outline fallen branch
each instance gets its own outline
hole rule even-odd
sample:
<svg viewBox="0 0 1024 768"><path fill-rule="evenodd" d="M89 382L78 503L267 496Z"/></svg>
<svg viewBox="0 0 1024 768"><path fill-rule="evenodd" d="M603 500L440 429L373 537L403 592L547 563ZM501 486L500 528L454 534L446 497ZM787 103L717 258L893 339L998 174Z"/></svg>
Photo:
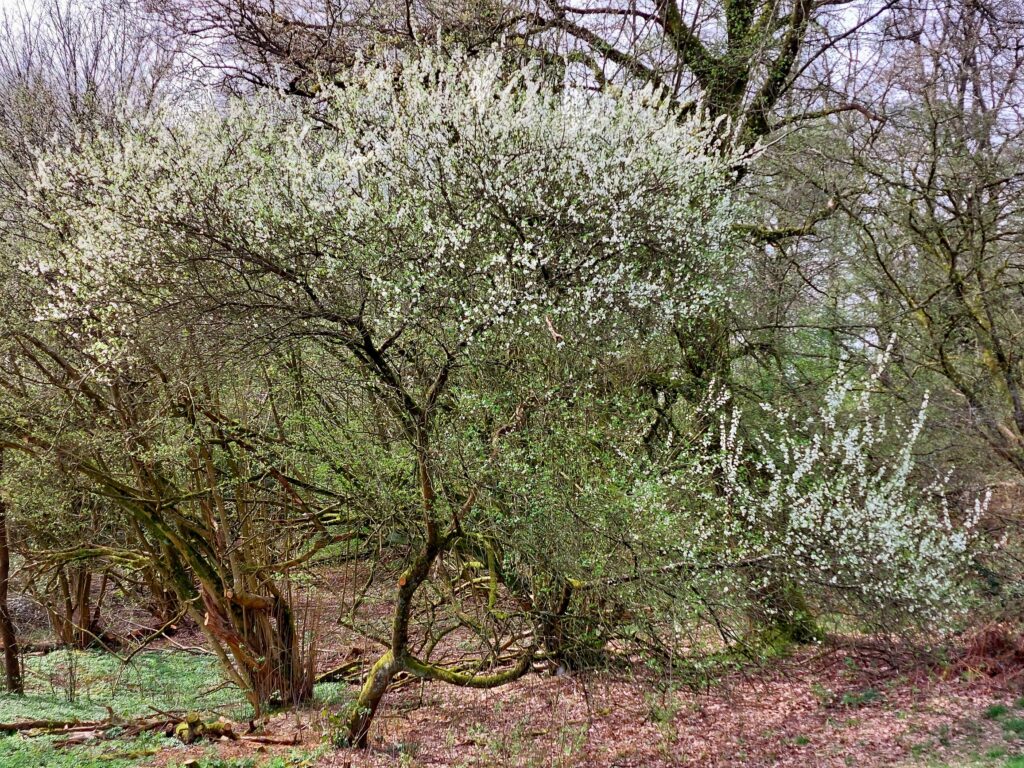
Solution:
<svg viewBox="0 0 1024 768"><path fill-rule="evenodd" d="M315 680L316 684L332 682L345 682L354 683L359 681L367 664L361 660L353 660L339 666L326 671L317 676Z"/></svg>
<svg viewBox="0 0 1024 768"><path fill-rule="evenodd" d="M273 745L294 746L300 744L301 740L297 733L290 738L278 738L265 736L247 735L241 737L241 741L267 745Z"/></svg>
<svg viewBox="0 0 1024 768"><path fill-rule="evenodd" d="M109 719L99 721L61 720L30 720L0 724L0 733L8 733L38 731L38 735L69 734L96 734L95 738L107 738L107 732L115 728L123 729L118 736L131 737L143 732L158 730L168 730L184 720L183 716L160 712L161 717L146 717L133 720L125 720L112 715Z"/></svg>
<svg viewBox="0 0 1024 768"><path fill-rule="evenodd" d="M111 721L96 721L92 722L75 720L66 721L54 720L30 720L10 723L0 723L0 733L10 733L34 730L45 730L49 732L107 728L112 726Z"/></svg>
<svg viewBox="0 0 1024 768"><path fill-rule="evenodd" d="M195 712L191 712L173 728L173 736L187 745L203 739L216 741L221 738L226 738L233 741L239 740L239 735L234 732L233 725L229 722L216 721L204 722L199 714Z"/></svg>
<svg viewBox="0 0 1024 768"><path fill-rule="evenodd" d="M62 649L66 646L59 643L53 642L42 642L38 643L26 643L28 644L18 643L23 655L46 655Z"/></svg>

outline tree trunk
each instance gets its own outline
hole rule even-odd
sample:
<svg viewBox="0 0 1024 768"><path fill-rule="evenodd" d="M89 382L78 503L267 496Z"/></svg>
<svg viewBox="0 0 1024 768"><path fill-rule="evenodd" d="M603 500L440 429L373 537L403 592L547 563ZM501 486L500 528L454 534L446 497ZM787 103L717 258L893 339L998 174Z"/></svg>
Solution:
<svg viewBox="0 0 1024 768"><path fill-rule="evenodd" d="M23 694L23 683L15 628L10 613L8 603L10 564L10 555L9 536L7 528L7 508L4 500L0 497L0 641L3 645L6 682L7 689L10 693ZM0 451L0 473L2 473L3 455Z"/></svg>
<svg viewBox="0 0 1024 768"><path fill-rule="evenodd" d="M58 643L65 647L80 649L89 648L102 638L102 630L94 621L94 616L91 604L93 575L88 566L82 565L60 566L57 575L57 595L47 594L43 601L46 606L53 631Z"/></svg>
<svg viewBox="0 0 1024 768"><path fill-rule="evenodd" d="M404 668L408 657L409 625L413 601L417 589L428 577L430 570L442 548L433 514L434 491L428 465L425 434L421 433L420 454L417 461L420 486L423 504L426 537L422 550L399 578L395 607L393 613L391 647L373 666L352 709L342 741L354 747L363 748L367 746L369 728L382 698L393 676Z"/></svg>
<svg viewBox="0 0 1024 768"><path fill-rule="evenodd" d="M370 726L382 699L394 674L400 669L391 651L386 651L372 667L353 707L342 739L343 745L362 749L367 747Z"/></svg>

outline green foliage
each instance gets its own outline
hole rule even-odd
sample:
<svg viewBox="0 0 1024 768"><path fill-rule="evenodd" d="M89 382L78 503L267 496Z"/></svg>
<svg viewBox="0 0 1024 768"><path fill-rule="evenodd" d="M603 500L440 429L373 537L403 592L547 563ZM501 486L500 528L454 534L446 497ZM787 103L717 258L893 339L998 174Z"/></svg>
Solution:
<svg viewBox="0 0 1024 768"><path fill-rule="evenodd" d="M767 657L822 638L818 611L849 614L851 625L908 628L946 623L964 604L974 525L987 508L953 509L931 467L920 468L926 396L916 419L892 408L884 364L866 375L817 307L796 309L808 323L789 343L764 343L779 372L743 352L730 312L757 306L759 294L730 301L738 273L736 169L748 163L700 109L681 111L651 90L568 91L493 52L478 57L426 51L393 65L358 64L319 94L317 113L271 92L156 112L49 147L38 159L10 249L14 287L2 352L4 444L23 453L2 480L26 533L19 541L39 574L72 562L141 570L193 612L256 713L276 698L301 702L311 693L317 627L296 622L292 595L319 587L315 568L343 559L368 565L346 606L354 631L392 638L378 692L400 671L466 685L495 685L529 669L535 653L569 666L596 666L622 650L704 681L751 653ZM125 671L75 656L40 661L27 709L93 712L101 699L127 715L154 701L187 710L213 704L184 700L203 690L241 709L230 693L181 674L173 691L146 688L176 676L143 656ZM362 619L366 597L396 585L395 616ZM876 296L841 267L832 290L852 292L860 311ZM758 415L740 417L749 395L730 395L726 386L766 397ZM472 673L442 666L453 636L460 640L451 665L479 656ZM838 703L859 708L881 697L872 690L843 694ZM858 351L889 334L869 322ZM953 295L921 269L928 295ZM792 50L768 69L783 78L796 54ZM376 713L378 702L359 699L348 711ZM841 323L838 297L828 321Z"/></svg>
<svg viewBox="0 0 1024 768"><path fill-rule="evenodd" d="M811 692L821 706L830 706L835 702L836 696L835 692L818 682L814 682L811 686Z"/></svg>
<svg viewBox="0 0 1024 768"><path fill-rule="evenodd" d="M996 703L989 706L983 711L982 716L986 719L995 721L1001 724L1003 730L1008 737L1013 738L1024 738L1024 718L1014 717L1014 710L1008 705L1004 703Z"/></svg>
<svg viewBox="0 0 1024 768"><path fill-rule="evenodd" d="M235 758L207 757L198 758L196 768L311 768L315 763L316 752L294 751L287 755L277 755L269 757L239 757ZM181 768L181 763L172 761L167 764L169 768Z"/></svg>

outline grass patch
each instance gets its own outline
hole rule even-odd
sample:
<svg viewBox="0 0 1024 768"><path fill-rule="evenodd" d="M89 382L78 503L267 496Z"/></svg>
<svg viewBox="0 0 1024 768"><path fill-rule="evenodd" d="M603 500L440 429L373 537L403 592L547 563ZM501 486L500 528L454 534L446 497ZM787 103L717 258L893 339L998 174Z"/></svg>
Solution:
<svg viewBox="0 0 1024 768"><path fill-rule="evenodd" d="M862 691L848 692L843 694L841 701L842 705L855 708L869 705L877 702L882 699L882 695L877 689L869 688Z"/></svg>
<svg viewBox="0 0 1024 768"><path fill-rule="evenodd" d="M244 719L251 711L238 689L224 683L216 660L211 656L174 652L149 652L137 654L127 666L113 655L96 651L59 651L43 656L28 657L25 661L25 696L0 695L0 720L5 722L33 719L99 720L108 718L107 706L118 716L129 719L153 714L153 707L165 711L203 711Z"/></svg>
<svg viewBox="0 0 1024 768"><path fill-rule="evenodd" d="M1011 734L1017 737L1024 737L1024 718L1009 718L1002 721L1003 729L1009 734Z"/></svg>
<svg viewBox="0 0 1024 768"><path fill-rule="evenodd" d="M109 719L108 706L118 718L130 719L154 715L154 708L167 712L192 710L239 719L248 717L252 712L238 689L224 684L217 662L213 657L182 652L146 652L136 655L129 664L122 663L116 656L98 651L59 651L43 656L30 656L25 659L25 696L0 695L0 721L7 722L42 719L74 721L98 721ZM0 766L7 768L118 768L138 765L156 752L178 743L156 734L145 734L133 740L112 740L64 748L53 747L56 736L31 737L13 734L0 739Z"/></svg>
<svg viewBox="0 0 1024 768"><path fill-rule="evenodd" d="M109 719L108 706L117 717L127 720L154 715L154 709L169 712L197 711L206 716L224 716L239 722L250 718L253 711L235 685L226 685L215 657L178 651L155 651L139 653L127 665L111 654L98 651L59 651L46 655L25 658L25 696L0 695L0 723L30 720L97 721ZM0 738L0 767L5 768L126 768L147 763L156 752L182 746L176 741L149 732L131 740L114 739L90 745L54 747L57 736L28 737L19 733ZM213 756L200 760L201 768L304 768L310 764L308 752L286 757L259 757L225 761ZM350 687L338 683L317 686L316 694L321 703L333 704L351 699Z"/></svg>
<svg viewBox="0 0 1024 768"><path fill-rule="evenodd" d="M927 765L927 768L1024 768L1024 756L1013 756L1007 757L1005 750L1001 751L993 749L986 752L984 756L973 756L956 759L952 761L930 762L923 764L914 763L914 765Z"/></svg>
<svg viewBox="0 0 1024 768"><path fill-rule="evenodd" d="M987 719L1000 719L1010 712L1010 708L1004 704L994 704L986 708L983 713L983 717Z"/></svg>
<svg viewBox="0 0 1024 768"><path fill-rule="evenodd" d="M222 758L213 756L199 759L199 768L313 768L317 752L294 751L288 755L268 757L267 756L251 757ZM180 763L168 763L168 768L180 768Z"/></svg>
<svg viewBox="0 0 1024 768"><path fill-rule="evenodd" d="M50 736L28 738L16 735L0 738L0 765L10 768L130 768L137 766L162 749L178 744L155 734L144 734L133 740L100 742L94 746L77 746L73 748L54 748L53 743L57 738Z"/></svg>

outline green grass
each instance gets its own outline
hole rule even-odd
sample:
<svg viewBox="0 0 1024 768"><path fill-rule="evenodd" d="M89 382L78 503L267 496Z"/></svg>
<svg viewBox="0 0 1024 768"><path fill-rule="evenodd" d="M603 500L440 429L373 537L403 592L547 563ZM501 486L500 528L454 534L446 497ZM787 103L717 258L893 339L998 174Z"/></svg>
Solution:
<svg viewBox="0 0 1024 768"><path fill-rule="evenodd" d="M871 688L869 688L862 691L848 692L842 695L841 702L842 705L855 708L869 705L878 702L883 698L880 692Z"/></svg>
<svg viewBox="0 0 1024 768"><path fill-rule="evenodd" d="M1007 756L1005 752L999 752L995 750L990 750L984 757L966 757L952 761L944 761L939 763L915 764L913 765L927 765L927 768L1024 768L1024 756Z"/></svg>
<svg viewBox="0 0 1024 768"><path fill-rule="evenodd" d="M986 708L983 713L983 717L987 719L999 721L1008 737L1013 737L1024 738L1024 718L1018 717L1011 717L1012 711L1008 705L1000 703L996 703ZM1015 704L1019 709L1022 700L1018 699Z"/></svg>
<svg viewBox="0 0 1024 768"><path fill-rule="evenodd" d="M225 686L216 660L211 656L174 652L140 652L127 666L111 654L89 651L59 652L26 659L26 696L0 695L0 719L4 722L33 719L99 720L108 718L107 706L119 717L133 718L155 714L152 708L166 711L204 711L244 719L251 711L241 694L234 686Z"/></svg>
<svg viewBox="0 0 1024 768"><path fill-rule="evenodd" d="M199 760L199 768L311 768L314 764L316 758L320 751L307 752L302 750L296 750L287 755L231 758L221 758L214 756L208 756ZM172 762L168 764L168 768L179 768L179 764Z"/></svg>
<svg viewBox="0 0 1024 768"><path fill-rule="evenodd" d="M138 653L127 665L111 654L92 651L59 652L26 658L26 696L0 695L0 723L30 720L108 720L110 708L117 717L127 719L152 716L155 709L165 712L197 711L210 716L225 716L236 721L249 719L253 712L236 686L225 684L216 660L211 656L172 651ZM0 767L5 768L131 768L148 763L157 751L182 748L178 742L155 734L144 734L132 740L113 739L74 747L54 747L59 737L15 734L0 738ZM200 768L304 768L310 764L309 753L298 751L289 757L258 757L224 761L212 755L200 760ZM340 683L317 686L317 700L322 704L343 703L351 698L350 687Z"/></svg>
<svg viewBox="0 0 1024 768"><path fill-rule="evenodd" d="M194 710L233 717L246 717L251 712L240 692L232 686L225 686L215 659L209 656L175 652L149 652L137 654L126 666L113 655L99 652L59 651L46 655L26 658L26 696L0 695L0 721L7 722L42 719L91 721L108 719L108 706L117 717L129 719L154 715L153 707L166 712ZM155 734L146 734L132 740L112 740L66 748L54 747L55 736L30 737L14 734L0 739L0 767L9 768L125 768L146 762L152 753L178 744Z"/></svg>
<svg viewBox="0 0 1024 768"><path fill-rule="evenodd" d="M966 753L955 758L945 757L940 760L930 760L920 761L930 750L927 745L915 745L911 750L919 760L908 765L931 768L1024 768L1024 755L1020 754L1019 739L1024 737L1024 718L1013 716L1020 714L1022 699L1018 699L1014 704L1015 709L1005 703L995 702L980 712L982 718L999 724L1003 729L1006 739L1003 744L993 744L983 751ZM951 744L940 736L938 742L947 747ZM980 729L980 720L975 722Z"/></svg>
<svg viewBox="0 0 1024 768"><path fill-rule="evenodd" d="M73 748L56 748L52 745L57 738L50 736L29 738L15 735L0 738L0 764L6 768L132 768L141 764L162 748L180 746L175 742L153 734L147 734L130 741L112 740L98 743L94 746L77 746Z"/></svg>
<svg viewBox="0 0 1024 768"><path fill-rule="evenodd" d="M53 747L54 737L23 738L19 736L0 738L0 764L5 768L135 768L149 763L158 752L168 749L183 749L178 742L148 733L133 740L100 742L94 746L77 746L72 749ZM312 768L317 752L297 750L286 756L260 756L226 759L216 757L211 746L209 755L198 758L199 768ZM185 757L181 756L178 760L172 759L168 763L169 768L181 768Z"/></svg>
<svg viewBox="0 0 1024 768"><path fill-rule="evenodd" d="M1002 723L1004 730L1009 734L1019 737L1024 737L1024 719L1020 718L1006 718Z"/></svg>

